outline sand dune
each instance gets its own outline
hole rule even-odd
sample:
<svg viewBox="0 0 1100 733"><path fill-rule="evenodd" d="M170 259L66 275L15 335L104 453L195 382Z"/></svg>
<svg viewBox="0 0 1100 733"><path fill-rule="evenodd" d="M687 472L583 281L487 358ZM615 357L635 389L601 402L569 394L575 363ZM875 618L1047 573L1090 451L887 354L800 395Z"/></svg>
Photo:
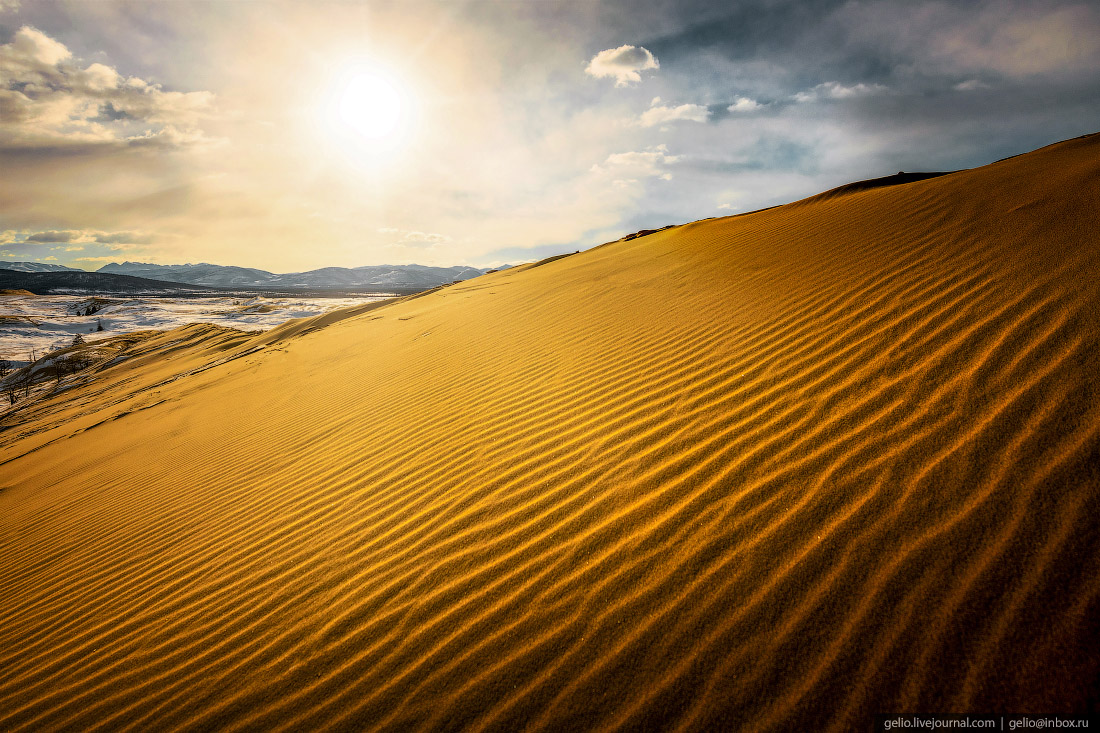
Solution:
<svg viewBox="0 0 1100 733"><path fill-rule="evenodd" d="M1100 246L1100 138L1097 134L972 170L891 185L855 186L757 213L675 227L534 266L495 273L413 298L328 315L249 338L206 325L169 332L85 386L4 419L0 442L0 730L217 729L221 730L492 729L847 730L865 725L874 712L1075 712L1097 707L1100 666Z"/></svg>

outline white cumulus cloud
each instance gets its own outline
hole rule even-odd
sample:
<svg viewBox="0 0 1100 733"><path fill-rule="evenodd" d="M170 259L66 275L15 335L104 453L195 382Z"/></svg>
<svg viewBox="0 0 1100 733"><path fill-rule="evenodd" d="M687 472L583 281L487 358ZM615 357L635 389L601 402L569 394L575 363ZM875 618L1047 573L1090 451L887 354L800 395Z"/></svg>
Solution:
<svg viewBox="0 0 1100 733"><path fill-rule="evenodd" d="M677 121L689 121L705 123L709 116L709 110L705 106L693 104L684 104L673 107L656 104L642 114L639 120L640 125L647 127Z"/></svg>
<svg viewBox="0 0 1100 733"><path fill-rule="evenodd" d="M165 90L158 84L151 84L136 78L125 79L112 67L97 62L82 68L64 45L31 26L22 26L8 43L0 46L0 137L5 147L27 149L75 145L149 147L181 147L205 140L198 123L211 114L214 97L209 91L182 92Z"/></svg>
<svg viewBox="0 0 1100 733"><path fill-rule="evenodd" d="M647 49L631 45L624 45L617 48L601 51L592 58L585 70L589 75L599 78L614 78L616 87L624 87L641 81L640 72L659 68L659 63L655 56Z"/></svg>
<svg viewBox="0 0 1100 733"><path fill-rule="evenodd" d="M41 31L29 26L23 26L15 35L9 46L12 52L1 60L4 61L21 62L32 68L36 65L51 66L71 57L71 52L61 43L49 37Z"/></svg>
<svg viewBox="0 0 1100 733"><path fill-rule="evenodd" d="M749 98L743 97L739 97L734 103L728 106L727 110L731 113L739 113L750 112L758 109L763 106L758 102Z"/></svg>

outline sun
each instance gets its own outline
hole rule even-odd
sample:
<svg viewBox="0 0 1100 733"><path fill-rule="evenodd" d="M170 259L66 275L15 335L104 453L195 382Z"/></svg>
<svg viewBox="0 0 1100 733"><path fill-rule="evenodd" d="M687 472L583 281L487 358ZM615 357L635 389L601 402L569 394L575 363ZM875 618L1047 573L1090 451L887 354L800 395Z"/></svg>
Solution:
<svg viewBox="0 0 1100 733"><path fill-rule="evenodd" d="M327 89L319 111L320 132L330 141L341 157L353 164L364 163L379 164L385 160L391 160L412 139L416 125L416 105L411 90L398 75L391 73L381 64L360 64L347 64Z"/></svg>
<svg viewBox="0 0 1100 733"><path fill-rule="evenodd" d="M337 117L337 123L346 129L368 140L376 140L389 137L398 131L406 115L406 104L402 93L393 81L381 75L367 71L359 71L350 76L338 94L334 111Z"/></svg>

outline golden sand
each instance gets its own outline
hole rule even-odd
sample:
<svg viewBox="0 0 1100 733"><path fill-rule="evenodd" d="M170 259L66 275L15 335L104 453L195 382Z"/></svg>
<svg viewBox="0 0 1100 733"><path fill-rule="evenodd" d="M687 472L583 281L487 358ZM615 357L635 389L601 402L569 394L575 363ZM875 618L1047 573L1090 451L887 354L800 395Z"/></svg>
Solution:
<svg viewBox="0 0 1100 733"><path fill-rule="evenodd" d="M257 336L197 325L145 339L93 381L4 418L0 444L0 730L664 729L848 730L878 712L1078 712L1098 704L1100 597L1100 138L1097 134L972 170L899 185L848 188L757 213L670 228L532 266L498 272L416 297L321 316Z"/></svg>

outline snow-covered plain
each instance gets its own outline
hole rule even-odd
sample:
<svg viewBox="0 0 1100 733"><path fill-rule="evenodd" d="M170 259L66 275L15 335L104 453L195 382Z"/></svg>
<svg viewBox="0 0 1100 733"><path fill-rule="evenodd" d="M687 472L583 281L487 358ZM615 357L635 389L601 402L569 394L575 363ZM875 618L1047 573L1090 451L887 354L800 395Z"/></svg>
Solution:
<svg viewBox="0 0 1100 733"><path fill-rule="evenodd" d="M260 331L273 328L291 319L314 316L334 309L385 299L391 296L364 296L340 298L197 297L193 298L149 297L131 298L117 297L10 295L0 297L0 358L19 366L29 363L32 353L37 357L56 349L71 345L76 334L80 334L87 342L131 332L149 330L166 330L191 323L211 323L246 331Z"/></svg>

